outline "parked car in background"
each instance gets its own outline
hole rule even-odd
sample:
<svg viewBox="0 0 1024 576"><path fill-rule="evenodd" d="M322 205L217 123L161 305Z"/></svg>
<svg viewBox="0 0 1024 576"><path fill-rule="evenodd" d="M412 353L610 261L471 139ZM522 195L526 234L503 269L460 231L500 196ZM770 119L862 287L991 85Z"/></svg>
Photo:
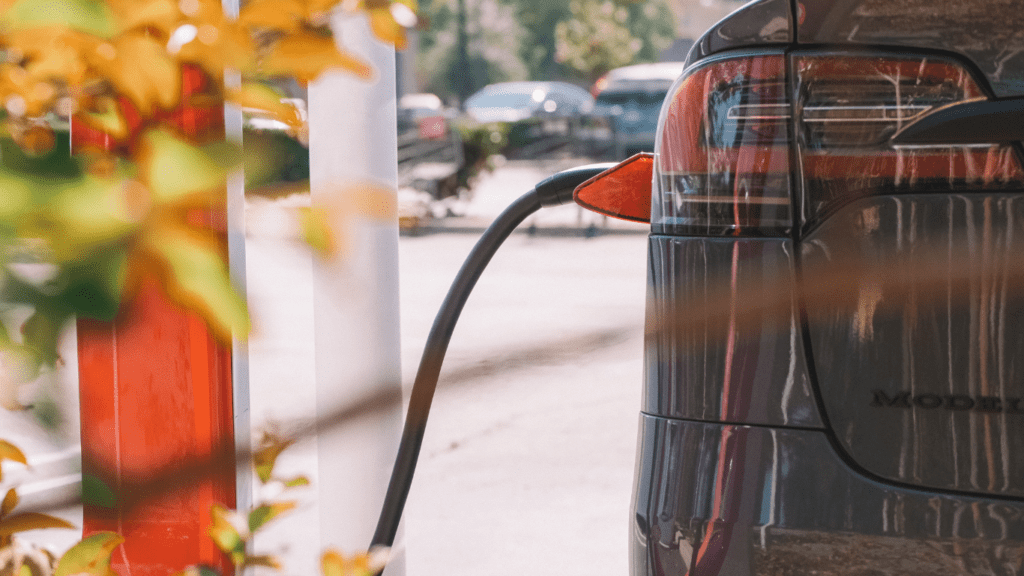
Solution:
<svg viewBox="0 0 1024 576"><path fill-rule="evenodd" d="M587 91L571 84L560 82L521 81L490 84L465 100L464 107L467 116L477 124L498 123L507 124L508 145L514 148L548 137L572 137L582 115L589 113L593 105L593 99Z"/></svg>
<svg viewBox="0 0 1024 576"><path fill-rule="evenodd" d="M630 529L632 575L1018 575L1024 572L1024 308L1020 259L1024 251L1024 152L1020 110L1024 87L1024 12L1020 4L1003 0L756 0L719 22L692 47L685 72L668 93L655 145L649 252L648 332L637 474ZM961 118L982 104L1019 109L1003 122L971 121L930 140L898 138L934 118Z"/></svg>
<svg viewBox="0 0 1024 576"><path fill-rule="evenodd" d="M457 130L453 128L452 121L458 113L453 110L446 108L440 98L433 94L425 93L405 94L399 99L397 112L398 132L398 188L411 188L427 193L436 201L455 196L458 192L458 173L464 162L462 142Z"/></svg>
<svg viewBox="0 0 1024 576"><path fill-rule="evenodd" d="M621 67L610 71L595 82L591 91L595 98L594 106L589 116L585 133L591 153L600 156L610 156L620 160L639 152L650 152L654 150L656 127L663 102L669 89L685 68L683 62L662 62Z"/></svg>

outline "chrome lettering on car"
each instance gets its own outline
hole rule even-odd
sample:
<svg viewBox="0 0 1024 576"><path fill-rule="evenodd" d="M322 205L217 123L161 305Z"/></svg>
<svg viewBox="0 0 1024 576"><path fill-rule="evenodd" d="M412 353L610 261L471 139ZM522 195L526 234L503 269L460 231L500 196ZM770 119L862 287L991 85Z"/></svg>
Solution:
<svg viewBox="0 0 1024 576"><path fill-rule="evenodd" d="M1024 414L1024 407L1022 404L1023 398L1005 398L990 396L951 394L942 395L930 393L914 394L905 391L892 393L879 389L871 390L872 394L871 406L876 407L914 408L931 409L942 408L955 411L968 411L1016 414Z"/></svg>

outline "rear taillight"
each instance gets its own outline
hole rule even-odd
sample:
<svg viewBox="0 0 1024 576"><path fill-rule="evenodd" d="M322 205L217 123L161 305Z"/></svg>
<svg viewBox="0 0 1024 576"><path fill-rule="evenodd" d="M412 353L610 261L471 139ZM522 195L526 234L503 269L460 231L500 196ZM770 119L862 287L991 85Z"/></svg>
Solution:
<svg viewBox="0 0 1024 576"><path fill-rule="evenodd" d="M874 55L798 55L794 57L799 169L803 177L804 221L812 224L838 207L858 198L877 194L932 193L1021 188L1024 178L1017 155L1011 146L987 145L962 146L894 147L888 140L897 130L940 106L986 97L970 73L957 62L936 57L894 58L875 56Z"/></svg>
<svg viewBox="0 0 1024 576"><path fill-rule="evenodd" d="M660 121L652 209L652 231L673 234L743 235L784 234L791 228L789 106L787 97L785 57L781 54L722 59L692 71L681 79L669 93Z"/></svg>
<svg viewBox="0 0 1024 576"><path fill-rule="evenodd" d="M947 58L799 52L721 58L686 72L669 93L659 126L653 186L652 227L653 233L709 235L787 235L793 227L793 203L801 206L801 226L811 226L843 204L874 194L937 193L1024 188L1024 175L1016 149L1007 145L896 147L889 142L893 133L939 106L986 97L980 86L964 66Z"/></svg>

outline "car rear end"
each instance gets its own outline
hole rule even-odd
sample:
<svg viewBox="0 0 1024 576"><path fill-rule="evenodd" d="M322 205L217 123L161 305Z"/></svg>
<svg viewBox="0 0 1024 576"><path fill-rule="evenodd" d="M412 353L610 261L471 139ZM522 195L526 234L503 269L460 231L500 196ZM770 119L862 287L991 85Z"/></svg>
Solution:
<svg viewBox="0 0 1024 576"><path fill-rule="evenodd" d="M1024 174L1020 144L895 147L889 140L897 130L943 105L1024 94L1024 8L1005 1L769 0L752 3L712 28L691 51L688 68L669 93L659 121L654 177L645 385L631 541L633 574L1020 574L1024 568L1024 381L1024 302L1014 264L1024 245Z"/></svg>

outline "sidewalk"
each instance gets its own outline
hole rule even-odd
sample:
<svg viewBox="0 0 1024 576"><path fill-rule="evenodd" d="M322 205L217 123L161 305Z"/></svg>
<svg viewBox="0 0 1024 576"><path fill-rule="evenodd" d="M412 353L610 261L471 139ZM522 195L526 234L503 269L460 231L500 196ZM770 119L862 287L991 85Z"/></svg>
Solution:
<svg viewBox="0 0 1024 576"><path fill-rule="evenodd" d="M510 204L542 180L562 170L588 163L586 158L562 158L545 161L531 160L506 161L494 170L480 175L468 201L454 201L448 206L455 215L432 217L429 210L439 211L436 205L425 211L399 196L400 215L417 214L416 219L403 227L402 235L420 235L440 232L457 233L480 233ZM593 236L605 234L647 234L650 226L606 217L572 204L546 209L531 216L517 229L518 233L554 236Z"/></svg>

